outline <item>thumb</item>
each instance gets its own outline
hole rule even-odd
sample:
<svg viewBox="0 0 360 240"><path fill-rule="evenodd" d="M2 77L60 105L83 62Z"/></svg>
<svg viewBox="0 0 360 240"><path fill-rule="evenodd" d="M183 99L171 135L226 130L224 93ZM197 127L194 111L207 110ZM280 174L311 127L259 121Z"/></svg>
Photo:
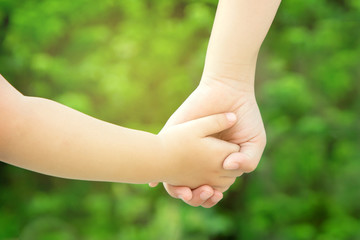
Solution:
<svg viewBox="0 0 360 240"><path fill-rule="evenodd" d="M247 142L243 144L240 145L240 152L236 152L231 154L224 160L223 164L223 168L226 170L241 170L239 171L248 173L254 171L257 167L261 158L265 145L260 141L257 141L253 142Z"/></svg>
<svg viewBox="0 0 360 240"><path fill-rule="evenodd" d="M197 119L187 122L188 126L194 130L191 131L197 132L199 135L204 136L208 136L225 130L231 127L235 124L236 120L237 119L235 114L233 113L220 113L222 114L218 114L212 115Z"/></svg>

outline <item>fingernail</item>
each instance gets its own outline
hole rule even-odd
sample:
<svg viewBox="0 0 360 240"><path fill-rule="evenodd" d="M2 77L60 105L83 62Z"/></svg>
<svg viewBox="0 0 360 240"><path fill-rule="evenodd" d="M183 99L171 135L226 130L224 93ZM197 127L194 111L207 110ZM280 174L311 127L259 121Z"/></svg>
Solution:
<svg viewBox="0 0 360 240"><path fill-rule="evenodd" d="M200 199L204 201L211 197L212 194L210 192L204 191L200 194Z"/></svg>
<svg viewBox="0 0 360 240"><path fill-rule="evenodd" d="M228 120L228 121L232 122L236 121L236 115L233 113L226 113L226 117Z"/></svg>
<svg viewBox="0 0 360 240"><path fill-rule="evenodd" d="M178 198L182 200L183 201L185 201L183 196L182 195L178 195Z"/></svg>
<svg viewBox="0 0 360 240"><path fill-rule="evenodd" d="M225 164L224 169L227 170L235 170L239 168L239 164L235 162L232 162L228 164Z"/></svg>

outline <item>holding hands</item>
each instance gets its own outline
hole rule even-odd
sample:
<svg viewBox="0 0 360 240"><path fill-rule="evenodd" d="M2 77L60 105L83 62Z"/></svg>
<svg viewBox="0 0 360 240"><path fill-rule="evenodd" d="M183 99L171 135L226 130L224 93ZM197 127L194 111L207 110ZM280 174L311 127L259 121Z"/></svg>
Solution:
<svg viewBox="0 0 360 240"><path fill-rule="evenodd" d="M245 172L250 172L254 170L259 162L266 143L266 135L260 113L254 97L254 93L234 89L222 83L214 81L210 84L201 83L200 85L171 117L164 128L163 131L177 124L218 112L233 111L237 116L236 123L230 128L215 135L218 138L237 144L239 151L233 152L221 163L222 167L232 174L235 177L240 176ZM164 185L170 195L176 198L181 198L187 203L193 206L211 207L221 200L222 194L227 188L221 190L214 188L208 183L196 189L186 185L179 187L172 186L168 183L164 183Z"/></svg>
<svg viewBox="0 0 360 240"><path fill-rule="evenodd" d="M240 176L245 172L251 172L257 167L266 144L266 136L260 112L254 95L254 84L257 56L262 43L270 27L281 0L258 0L254 1L246 0L219 0L219 3L212 31L207 53L203 75L200 83L197 88L170 118L164 129L177 124L208 115L224 112L234 112L237 116L237 121L233 127L216 135L216 137L239 145L239 151L229 155L223 163L223 168L232 172L233 176ZM172 197L181 198L190 205L195 206L211 207L221 200L223 191L215 188L208 184L195 189L189 186L176 187L168 183L164 183L164 187ZM156 186L156 182L149 185Z"/></svg>
<svg viewBox="0 0 360 240"><path fill-rule="evenodd" d="M265 131L254 93L254 83L257 54L281 0L220 0L208 49L203 76L198 87L171 117L163 129L158 135L117 126L91 117L48 99L24 96L14 88L0 75L0 161L49 175L75 179L135 183L150 183L151 187L162 181L166 189L171 196L182 199L187 203L193 206L211 207L221 200L223 192L230 187L238 176L255 169L260 159L266 143Z"/></svg>
<svg viewBox="0 0 360 240"><path fill-rule="evenodd" d="M205 184L208 184L218 191L225 191L235 180L236 174L232 171L223 170L223 160L232 153L239 151L239 146L235 144L230 143L211 136L229 128L235 124L236 120L235 114L230 113L208 116L169 127L163 131L158 135L161 139L165 156L165 167L167 175L165 181L174 186L187 186L191 188L195 188Z"/></svg>

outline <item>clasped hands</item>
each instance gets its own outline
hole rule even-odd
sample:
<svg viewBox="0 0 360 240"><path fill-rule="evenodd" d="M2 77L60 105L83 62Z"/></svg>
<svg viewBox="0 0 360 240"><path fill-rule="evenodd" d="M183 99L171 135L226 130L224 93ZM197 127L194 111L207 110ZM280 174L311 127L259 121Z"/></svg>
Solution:
<svg viewBox="0 0 360 240"><path fill-rule="evenodd" d="M239 151L231 153L223 162L223 169L230 172L229 175L233 176L233 180L228 181L227 186L219 188L210 184L200 186L192 190L189 186L176 186L166 183L162 183L170 196L181 199L188 204L192 206L202 206L208 208L217 204L223 197L222 193L226 191L234 181L236 177L240 176L244 173L248 173L252 171L257 167L266 144L266 136L261 116L255 98L253 86L239 84L235 87L230 83L207 77L203 77L199 85L195 90L170 118L163 129L167 129L171 126L202 117L219 113L232 112L236 114L236 122L231 128L219 133L214 137L239 145ZM150 186L156 186L158 183L150 183Z"/></svg>
<svg viewBox="0 0 360 240"><path fill-rule="evenodd" d="M163 129L167 129L172 126L195 119L219 113L234 112L237 118L236 123L230 128L212 136L239 145L239 151L231 153L222 161L223 169L232 172L232 176L238 176L252 171L257 167L266 144L266 135L259 109L255 99L254 88L255 71L257 56L263 41L269 29L281 1L267 1L219 1L215 19L208 47L202 79L197 88L170 118ZM218 189L210 184L203 185L194 189L184 186L173 186L164 182L164 187L173 198L180 198L188 204L194 206L212 207L222 199L222 193L230 187L231 181L226 188ZM157 183L150 183L154 187Z"/></svg>

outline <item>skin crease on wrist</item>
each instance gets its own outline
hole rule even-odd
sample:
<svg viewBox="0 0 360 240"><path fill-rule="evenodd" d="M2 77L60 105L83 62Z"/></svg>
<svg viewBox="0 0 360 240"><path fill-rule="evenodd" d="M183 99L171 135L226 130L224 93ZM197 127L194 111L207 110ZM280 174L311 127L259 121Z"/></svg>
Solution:
<svg viewBox="0 0 360 240"><path fill-rule="evenodd" d="M238 122L232 129L218 136L224 139L239 144L241 152L232 154L224 161L224 167L231 169L238 167L240 176L244 172L250 172L254 170L259 162L266 143L266 136L260 113L254 95L254 79L257 55L261 45L268 31L280 4L281 0L220 0L217 10L207 52L203 76L199 86L171 117L165 127L205 115L223 111L231 111L237 114ZM216 191L209 186L205 186L195 189L175 187L164 183L165 188L171 196L176 197L180 196L190 205L195 206L212 207L221 199L220 192ZM207 200L205 195L210 196ZM155 182L151 186L156 186Z"/></svg>

